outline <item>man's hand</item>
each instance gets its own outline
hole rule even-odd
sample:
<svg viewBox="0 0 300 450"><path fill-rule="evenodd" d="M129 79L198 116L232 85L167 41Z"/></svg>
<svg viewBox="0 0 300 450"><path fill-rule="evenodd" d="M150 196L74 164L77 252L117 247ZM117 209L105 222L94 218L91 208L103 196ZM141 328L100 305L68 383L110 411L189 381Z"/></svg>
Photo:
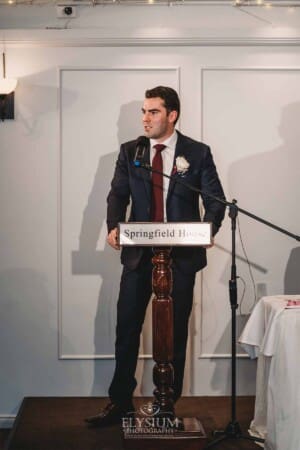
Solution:
<svg viewBox="0 0 300 450"><path fill-rule="evenodd" d="M120 246L118 242L118 228L113 228L109 233L107 237L107 241L110 246L117 250L120 250Z"/></svg>

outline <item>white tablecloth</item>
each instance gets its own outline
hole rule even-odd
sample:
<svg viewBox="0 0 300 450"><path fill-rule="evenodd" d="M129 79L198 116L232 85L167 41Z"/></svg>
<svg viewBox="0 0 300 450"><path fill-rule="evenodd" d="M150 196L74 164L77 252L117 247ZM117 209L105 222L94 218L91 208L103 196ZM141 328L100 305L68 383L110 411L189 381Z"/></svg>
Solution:
<svg viewBox="0 0 300 450"><path fill-rule="evenodd" d="M285 309L288 300L300 300L300 295L279 295L281 296L264 297L257 303L244 329L239 341L251 357L258 357L255 411L254 418L250 427L250 433L265 438L265 449L272 450L300 450L300 308Z"/></svg>

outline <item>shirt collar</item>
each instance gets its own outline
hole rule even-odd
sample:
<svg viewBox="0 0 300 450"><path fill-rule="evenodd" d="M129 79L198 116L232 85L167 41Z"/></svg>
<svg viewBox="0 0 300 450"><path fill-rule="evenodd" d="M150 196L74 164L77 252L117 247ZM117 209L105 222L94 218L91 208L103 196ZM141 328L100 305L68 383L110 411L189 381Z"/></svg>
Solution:
<svg viewBox="0 0 300 450"><path fill-rule="evenodd" d="M159 143L162 144L169 148L174 149L175 149L176 144L177 140L177 133L175 129L171 136L170 136L164 141ZM150 139L150 144L152 149L154 145L158 144L157 140L153 139Z"/></svg>

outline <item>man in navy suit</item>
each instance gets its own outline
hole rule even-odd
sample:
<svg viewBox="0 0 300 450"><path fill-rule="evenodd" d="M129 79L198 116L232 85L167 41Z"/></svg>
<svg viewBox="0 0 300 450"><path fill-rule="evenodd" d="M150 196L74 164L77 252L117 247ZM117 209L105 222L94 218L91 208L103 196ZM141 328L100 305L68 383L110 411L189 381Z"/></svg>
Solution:
<svg viewBox="0 0 300 450"><path fill-rule="evenodd" d="M158 152L160 153L163 173L174 174L172 180L164 178L161 186L163 203L160 221L173 222L200 222L199 194L176 182L176 164L177 158L181 157L188 167L183 178L190 184L217 197L225 199L224 194L209 147L179 133L174 129L180 113L180 102L176 91L169 87L159 86L146 92L142 109L144 133L148 143L143 157L145 162L153 165ZM124 266L121 279L117 313L116 344L115 350L116 364L114 375L109 389L110 403L99 414L85 419L89 424L97 426L108 425L119 422L126 413L133 410L132 397L136 384L135 375L141 331L147 306L151 296L152 252L148 247L123 247L121 254L121 261ZM108 197L107 223L108 229L107 241L114 249L119 250L117 226L119 222L124 222L128 204L131 199L131 209L129 221L138 222L146 222L157 220L154 216L153 196L154 188L153 175L144 169L135 167L134 163L137 147L137 141L122 143ZM174 306L174 402L180 397L182 389L188 331L188 323L193 301L193 291L196 272L206 267L206 249L201 247L175 247L172 251L173 288L172 295ZM225 207L220 203L204 195L202 199L205 211L203 220L212 223L213 236L216 234L224 217Z"/></svg>

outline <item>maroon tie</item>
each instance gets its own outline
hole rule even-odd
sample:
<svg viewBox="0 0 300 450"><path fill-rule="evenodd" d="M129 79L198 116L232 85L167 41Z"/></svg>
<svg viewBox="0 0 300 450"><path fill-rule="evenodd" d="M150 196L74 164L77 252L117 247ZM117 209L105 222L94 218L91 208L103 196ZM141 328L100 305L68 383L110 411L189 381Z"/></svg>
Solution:
<svg viewBox="0 0 300 450"><path fill-rule="evenodd" d="M152 172L152 205L151 220L154 222L163 222L164 220L163 192L163 175L158 173ZM152 162L152 169L159 172L163 172L163 165L161 152L167 147L162 144L157 144L153 146L156 150L156 152Z"/></svg>

